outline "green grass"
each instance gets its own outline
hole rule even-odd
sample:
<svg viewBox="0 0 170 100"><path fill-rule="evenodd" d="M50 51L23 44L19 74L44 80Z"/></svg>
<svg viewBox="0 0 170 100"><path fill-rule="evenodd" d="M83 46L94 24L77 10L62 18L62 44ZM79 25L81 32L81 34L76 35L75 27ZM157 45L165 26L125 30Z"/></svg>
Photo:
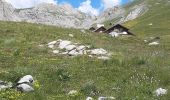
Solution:
<svg viewBox="0 0 170 100"><path fill-rule="evenodd" d="M144 99L146 98L151 100L159 97L154 96L154 90L160 87L163 87L170 90L170 84L169 80L170 72L169 64L170 56L168 56L170 53L167 48L170 44L166 42L166 46L164 46L164 41L168 41L169 38L162 39L162 42L160 46L150 47L143 43L143 40L138 37L128 37L112 38L104 34L90 33L82 34L79 30L71 29L64 29L50 26L46 26L33 24L20 23L6 22L0 22L0 35L1 33L0 42L0 79L2 80L14 82L20 77L24 75L29 74L33 75L35 79L40 83L40 88L36 90L32 93L26 94L19 99L34 100L56 100L75 99L80 100L84 99L88 96L98 97L99 96L113 96L119 99ZM51 53L49 48L44 47L44 48L37 46L40 44L46 44L51 41L55 40L60 38L66 39L85 44L89 44L95 47L101 47L113 53L112 59L107 61L98 60L94 58L90 58L85 56L74 57L74 58L66 56L56 56ZM71 90L76 90L80 92L80 95L77 97L70 97L66 94ZM89 94L90 90L98 91L95 95ZM160 98L165 100L169 98L169 94L168 94ZM74 38L71 38L67 35L70 33L74 34ZM93 85L85 85L89 83L89 81ZM62 74L62 78L58 76ZM151 84L151 78L153 82Z"/></svg>
<svg viewBox="0 0 170 100"><path fill-rule="evenodd" d="M85 100L86 96L91 96L95 98L99 96L112 96L119 100L130 100L134 99L139 100L168 100L170 97L170 93L160 97L155 96L154 91L158 88L162 87L166 89L170 90L170 32L169 27L170 25L168 21L169 17L169 12L168 6L164 6L159 9L156 5L153 9L145 15L135 20L125 23L125 25L131 28L136 35L135 37L125 37L113 38L105 34L89 33L91 32L81 33L80 30L59 28L53 26L49 26L34 24L23 23L7 22L0 22L0 80L15 82L18 78L28 74L30 74L39 82L40 88L35 89L35 91L31 93L27 93L16 99L19 100ZM99 60L85 56L72 57L66 56L59 56L53 55L48 47L39 47L40 44L46 45L47 43L59 39L65 39L84 44L88 44L95 48L103 48L113 53L113 55L110 60L105 61ZM151 36L161 36L160 45L156 46L149 46L143 42L144 39ZM67 95L70 90L76 90L80 93L74 97L71 97ZM5 97L8 98L12 95L15 95L12 90L12 93L7 93ZM75 36L72 38L67 35L71 33ZM154 26L146 26L152 22ZM0 94L0 100L2 97L2 91ZM158 12L156 15L156 11L161 12L161 16Z"/></svg>

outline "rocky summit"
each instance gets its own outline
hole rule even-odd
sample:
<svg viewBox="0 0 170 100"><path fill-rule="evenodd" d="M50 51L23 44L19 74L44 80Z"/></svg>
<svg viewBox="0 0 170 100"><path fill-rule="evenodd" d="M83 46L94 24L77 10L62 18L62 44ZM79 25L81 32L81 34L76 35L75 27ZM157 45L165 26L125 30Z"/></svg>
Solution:
<svg viewBox="0 0 170 100"><path fill-rule="evenodd" d="M136 18L146 12L148 8L146 3L144 1L137 4L138 5L133 5L128 8L128 9L122 6L116 6L112 8L109 8L103 11L100 15L96 16L91 15L83 13L76 9L71 6L72 5L66 4L58 5L46 3L42 3L36 6L31 8L19 9L14 8L11 4L8 3L4 0L0 0L0 20L10 21L25 22L36 23L41 24L52 25L60 27L71 28L82 28L86 29L90 27L92 25L100 23L103 23L107 21L112 20L114 19L116 23L122 23L127 21L132 20Z"/></svg>
<svg viewBox="0 0 170 100"><path fill-rule="evenodd" d="M14 8L11 4L8 3L3 0L0 0L0 20L15 21L22 21L26 22L42 24L51 25L62 27L64 27L71 28L69 27L76 28L86 28L90 26L90 23L92 19L91 16L85 14L81 12L76 9L72 8L73 7L68 4L61 5L57 5L45 3L40 4L32 8L22 9L18 9Z"/></svg>

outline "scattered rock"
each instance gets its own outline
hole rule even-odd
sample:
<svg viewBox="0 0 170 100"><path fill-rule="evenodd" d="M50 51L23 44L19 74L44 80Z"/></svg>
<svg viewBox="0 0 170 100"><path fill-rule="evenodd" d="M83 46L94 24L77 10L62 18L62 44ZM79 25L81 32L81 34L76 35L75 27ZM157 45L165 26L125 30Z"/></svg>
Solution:
<svg viewBox="0 0 170 100"><path fill-rule="evenodd" d="M17 86L17 90L23 92L31 92L35 90L29 85L24 83L22 84L21 84Z"/></svg>
<svg viewBox="0 0 170 100"><path fill-rule="evenodd" d="M68 45L64 48L68 51L72 50L77 47L74 45Z"/></svg>
<svg viewBox="0 0 170 100"><path fill-rule="evenodd" d="M53 41L49 43L47 44L49 45L54 45L58 42L57 41Z"/></svg>
<svg viewBox="0 0 170 100"><path fill-rule="evenodd" d="M98 59L105 60L109 60L110 58L106 56L100 56L102 57L98 57Z"/></svg>
<svg viewBox="0 0 170 100"><path fill-rule="evenodd" d="M160 88L155 91L155 92L157 96L161 96L167 94L167 90L165 89Z"/></svg>
<svg viewBox="0 0 170 100"><path fill-rule="evenodd" d="M144 40L145 43L149 42L147 41L149 40Z"/></svg>
<svg viewBox="0 0 170 100"><path fill-rule="evenodd" d="M114 100L116 98L112 97L99 97L98 100Z"/></svg>
<svg viewBox="0 0 170 100"><path fill-rule="evenodd" d="M29 84L33 84L34 80L32 76L31 75L27 75L23 77L18 81L18 84L26 83Z"/></svg>
<svg viewBox="0 0 170 100"><path fill-rule="evenodd" d="M67 46L71 44L71 41L63 40L64 41L61 40L60 44L59 42L59 48L62 49L63 49Z"/></svg>
<svg viewBox="0 0 170 100"><path fill-rule="evenodd" d="M68 53L68 54L72 56L76 56L79 55L79 52L76 51L76 49L72 50Z"/></svg>
<svg viewBox="0 0 170 100"><path fill-rule="evenodd" d="M86 48L86 46L82 45L80 46L79 46L75 49L80 50L85 50Z"/></svg>
<svg viewBox="0 0 170 100"><path fill-rule="evenodd" d="M150 23L149 25L152 26L154 24Z"/></svg>
<svg viewBox="0 0 170 100"><path fill-rule="evenodd" d="M44 47L44 45L40 44L39 47Z"/></svg>
<svg viewBox="0 0 170 100"><path fill-rule="evenodd" d="M69 37L74 37L74 35L73 34L69 34Z"/></svg>
<svg viewBox="0 0 170 100"><path fill-rule="evenodd" d="M106 55L108 52L102 48L98 49L96 49L90 50L90 54L95 55Z"/></svg>
<svg viewBox="0 0 170 100"><path fill-rule="evenodd" d="M93 98L91 97L87 97L86 100L93 100Z"/></svg>
<svg viewBox="0 0 170 100"><path fill-rule="evenodd" d="M13 85L11 82L8 83L0 80L0 90L11 88L12 88L12 84Z"/></svg>
<svg viewBox="0 0 170 100"><path fill-rule="evenodd" d="M59 54L59 50L53 50L54 55L55 54Z"/></svg>
<svg viewBox="0 0 170 100"><path fill-rule="evenodd" d="M78 91L74 90L71 90L68 94L68 95L73 96L74 96L78 95Z"/></svg>
<svg viewBox="0 0 170 100"><path fill-rule="evenodd" d="M54 47L54 45L48 45L49 48L53 49Z"/></svg>
<svg viewBox="0 0 170 100"><path fill-rule="evenodd" d="M92 49L91 51L90 46L82 45L78 43L74 43L70 41L66 40L63 40L59 39L59 40L48 43L48 47L52 49L59 49L57 50L56 50L51 51L55 54L67 55L72 56L84 55L88 55L90 57L94 57L92 56L93 54L95 58L96 57L99 59L106 60L106 59L108 60L110 55L109 54L106 50L102 48L94 49Z"/></svg>
<svg viewBox="0 0 170 100"><path fill-rule="evenodd" d="M152 42L148 44L149 46L158 45L159 45L159 42L157 40L156 42Z"/></svg>

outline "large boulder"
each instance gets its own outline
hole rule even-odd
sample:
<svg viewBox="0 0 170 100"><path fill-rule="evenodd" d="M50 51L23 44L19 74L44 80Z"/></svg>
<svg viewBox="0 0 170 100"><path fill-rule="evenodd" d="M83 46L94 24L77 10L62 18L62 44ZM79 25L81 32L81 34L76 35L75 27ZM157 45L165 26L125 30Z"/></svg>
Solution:
<svg viewBox="0 0 170 100"><path fill-rule="evenodd" d="M29 84L33 84L34 80L32 76L31 75L27 75L23 77L16 83L20 84L25 83Z"/></svg>
<svg viewBox="0 0 170 100"><path fill-rule="evenodd" d="M31 92L35 90L29 85L24 83L22 84L21 84L17 86L17 90L23 92Z"/></svg>

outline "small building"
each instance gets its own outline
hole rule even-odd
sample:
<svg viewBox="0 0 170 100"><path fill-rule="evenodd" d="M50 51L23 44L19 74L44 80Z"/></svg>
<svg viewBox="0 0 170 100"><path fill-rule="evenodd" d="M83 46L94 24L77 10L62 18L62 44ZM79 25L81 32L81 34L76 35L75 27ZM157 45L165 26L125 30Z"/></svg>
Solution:
<svg viewBox="0 0 170 100"><path fill-rule="evenodd" d="M122 35L135 35L133 33L129 32L129 29L119 24L118 24L116 25L115 25L112 27L106 30L105 33L109 33L108 34L113 32L120 33L120 34L123 33ZM128 34L123 34L126 33Z"/></svg>
<svg viewBox="0 0 170 100"><path fill-rule="evenodd" d="M106 31L107 29L105 27L101 26L101 27L95 30L94 32L98 33L102 33Z"/></svg>
<svg viewBox="0 0 170 100"><path fill-rule="evenodd" d="M91 31L95 31L95 28L94 27L90 27L89 30Z"/></svg>

